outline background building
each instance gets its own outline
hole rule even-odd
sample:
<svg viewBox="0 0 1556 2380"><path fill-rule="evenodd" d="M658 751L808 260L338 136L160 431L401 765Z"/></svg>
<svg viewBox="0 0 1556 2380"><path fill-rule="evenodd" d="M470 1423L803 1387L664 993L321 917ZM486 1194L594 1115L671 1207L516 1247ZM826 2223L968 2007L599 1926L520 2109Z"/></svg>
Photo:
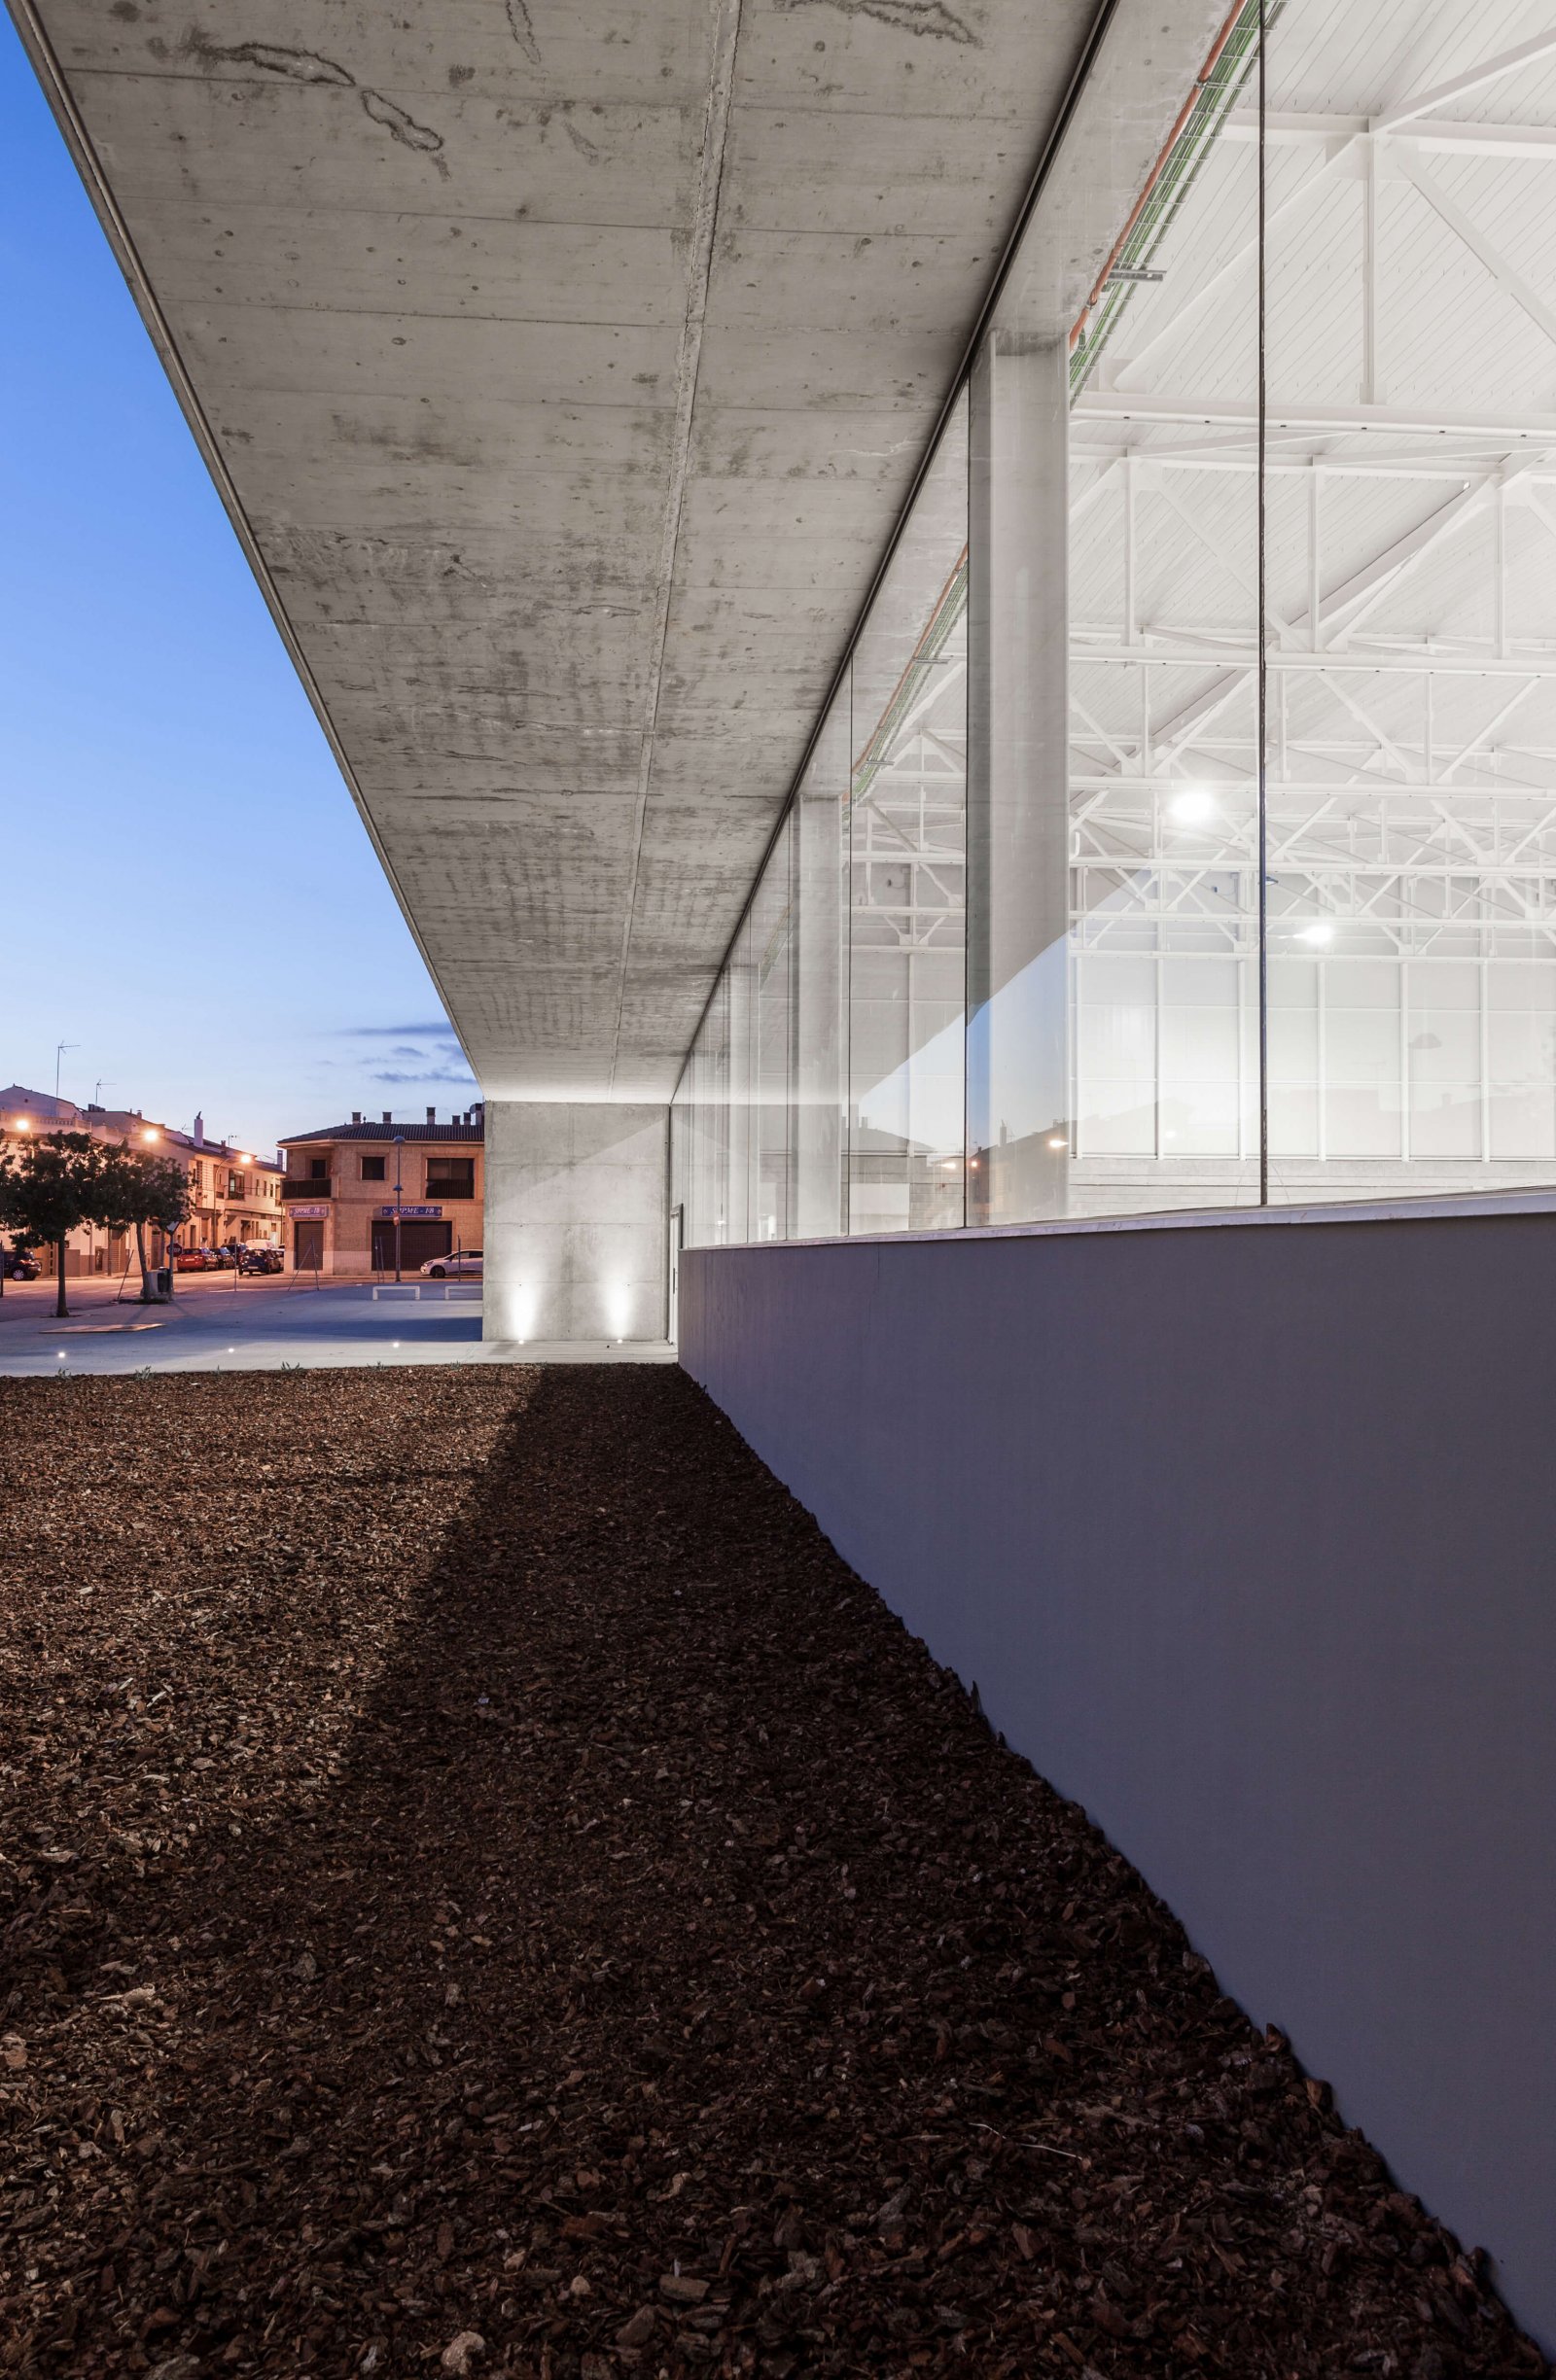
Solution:
<svg viewBox="0 0 1556 2380"><path fill-rule="evenodd" d="M392 1272L396 1264L395 1214L399 1182L401 1270L411 1274L433 1257L481 1246L484 1137L483 1109L477 1106L440 1125L430 1107L422 1124L397 1123L388 1110L373 1124L355 1110L349 1123L286 1138L282 1143L286 1172L280 1188L292 1269L348 1277Z"/></svg>
<svg viewBox="0 0 1556 2380"><path fill-rule="evenodd" d="M124 1142L181 1160L187 1169L192 1202L191 1219L173 1236L174 1247L221 1246L230 1242L280 1244L282 1166L235 1144L207 1138L200 1116L189 1133L146 1117L138 1110L77 1103L15 1084L0 1092L0 1143L54 1130L82 1131L111 1146ZM66 1251L67 1276L122 1273L134 1259L133 1238L87 1226L70 1237ZM148 1232L148 1261L166 1261L162 1233ZM55 1258L52 1248L35 1251L44 1270L52 1276Z"/></svg>

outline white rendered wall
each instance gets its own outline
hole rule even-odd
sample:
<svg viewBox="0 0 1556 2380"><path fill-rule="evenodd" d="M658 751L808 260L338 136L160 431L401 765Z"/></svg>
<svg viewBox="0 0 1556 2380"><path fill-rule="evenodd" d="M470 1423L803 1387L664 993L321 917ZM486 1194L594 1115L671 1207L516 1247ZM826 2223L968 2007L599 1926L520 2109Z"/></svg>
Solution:
<svg viewBox="0 0 1556 2380"><path fill-rule="evenodd" d="M666 1329L667 1187L667 1108L659 1104L555 1103L488 1102L485 1113L484 1337L495 1340L567 1342L663 1340Z"/></svg>

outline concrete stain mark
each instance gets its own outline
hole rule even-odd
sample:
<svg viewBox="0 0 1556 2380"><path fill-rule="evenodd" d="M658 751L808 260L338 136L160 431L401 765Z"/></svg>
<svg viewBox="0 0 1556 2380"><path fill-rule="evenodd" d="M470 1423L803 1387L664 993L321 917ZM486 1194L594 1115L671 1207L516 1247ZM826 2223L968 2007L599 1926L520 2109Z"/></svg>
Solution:
<svg viewBox="0 0 1556 2380"><path fill-rule="evenodd" d="M190 31L183 46L187 52L208 65L228 64L244 65L301 83L349 88L355 87L355 78L336 62L312 52L255 41L234 45L218 45L197 29Z"/></svg>
<svg viewBox="0 0 1556 2380"><path fill-rule="evenodd" d="M538 68L542 62L541 53L526 0L506 0L506 17L513 37L531 64Z"/></svg>
<svg viewBox="0 0 1556 2380"><path fill-rule="evenodd" d="M578 153L589 161L597 161L600 154L599 148L576 127L568 117L563 116L563 128Z"/></svg>
<svg viewBox="0 0 1556 2380"><path fill-rule="evenodd" d="M981 48L981 37L946 4L946 0L775 0L775 6L786 10L808 5L835 7L846 16L866 17L918 37L928 37Z"/></svg>
<svg viewBox="0 0 1556 2380"><path fill-rule="evenodd" d="M395 140L407 147L432 157L445 177L448 169L440 155L444 145L442 135L416 121L395 103L369 88L363 88L361 94L363 108L370 120L385 128Z"/></svg>

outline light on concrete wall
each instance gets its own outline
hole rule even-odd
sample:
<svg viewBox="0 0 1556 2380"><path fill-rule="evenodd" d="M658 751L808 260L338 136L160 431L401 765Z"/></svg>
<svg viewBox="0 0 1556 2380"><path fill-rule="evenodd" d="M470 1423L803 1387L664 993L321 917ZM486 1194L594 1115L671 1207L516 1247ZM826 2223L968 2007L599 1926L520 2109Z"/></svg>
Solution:
<svg viewBox="0 0 1556 2380"><path fill-rule="evenodd" d="M484 1327L487 1338L530 1342L662 1341L665 1329L667 1225L667 1110L662 1104L589 1102L495 1102L486 1105Z"/></svg>
<svg viewBox="0 0 1556 2380"><path fill-rule="evenodd" d="M497 1309L498 1335L522 1343L534 1337L543 1285L537 1280L523 1280L498 1287L492 1299Z"/></svg>

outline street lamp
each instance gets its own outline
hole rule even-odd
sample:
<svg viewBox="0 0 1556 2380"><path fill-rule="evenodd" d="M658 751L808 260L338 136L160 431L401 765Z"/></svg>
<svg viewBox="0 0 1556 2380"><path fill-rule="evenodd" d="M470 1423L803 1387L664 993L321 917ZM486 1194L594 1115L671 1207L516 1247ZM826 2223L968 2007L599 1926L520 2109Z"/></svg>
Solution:
<svg viewBox="0 0 1556 2380"><path fill-rule="evenodd" d="M395 1281L400 1284L402 1278L402 1221L401 1217L403 1135L395 1134L393 1142L396 1162L394 1231L395 1252Z"/></svg>

